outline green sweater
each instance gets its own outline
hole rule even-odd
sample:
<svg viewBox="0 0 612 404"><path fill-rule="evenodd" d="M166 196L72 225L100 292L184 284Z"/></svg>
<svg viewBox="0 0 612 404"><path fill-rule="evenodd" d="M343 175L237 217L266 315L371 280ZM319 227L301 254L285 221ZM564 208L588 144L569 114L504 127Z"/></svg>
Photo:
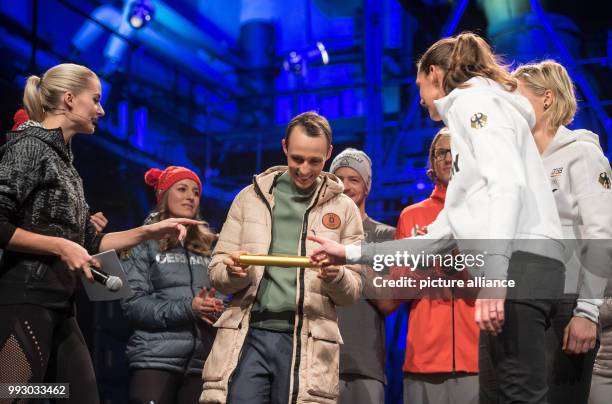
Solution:
<svg viewBox="0 0 612 404"><path fill-rule="evenodd" d="M293 332L296 307L296 296L297 268L285 268L269 266L265 269L251 313L251 327L282 332ZM311 189L303 190L296 187L287 172L280 176L273 191L274 199L274 204L272 220L272 241L268 254L275 255L300 255L300 238L305 212L309 205L318 183L315 183Z"/></svg>

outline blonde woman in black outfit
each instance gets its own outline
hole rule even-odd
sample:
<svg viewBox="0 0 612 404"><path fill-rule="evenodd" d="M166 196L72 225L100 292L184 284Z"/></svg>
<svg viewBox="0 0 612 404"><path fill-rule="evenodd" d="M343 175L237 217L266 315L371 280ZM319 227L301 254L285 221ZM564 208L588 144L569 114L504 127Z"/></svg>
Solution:
<svg viewBox="0 0 612 404"><path fill-rule="evenodd" d="M96 74L82 65L62 64L50 68L42 77L29 76L24 93L24 104L32 122L22 130L7 134L7 143L0 151L0 246L4 251L0 264L0 383L28 383L61 382L70 384L70 398L61 402L95 404L99 402L97 387L90 356L74 316L74 291L78 276L82 275L93 281L90 267L96 265L91 256L101 251L131 247L145 240L172 237L185 238L187 225L201 223L190 219L171 219L121 232L104 234L97 232L90 220L89 208L84 197L82 182L72 163L71 139L78 133L93 134L98 119L105 114L100 104L101 86Z"/></svg>

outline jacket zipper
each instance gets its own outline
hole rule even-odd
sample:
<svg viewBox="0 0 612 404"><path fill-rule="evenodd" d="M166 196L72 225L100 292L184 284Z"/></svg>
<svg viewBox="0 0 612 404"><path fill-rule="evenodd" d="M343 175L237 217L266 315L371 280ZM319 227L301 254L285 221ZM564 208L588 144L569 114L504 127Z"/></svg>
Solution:
<svg viewBox="0 0 612 404"><path fill-rule="evenodd" d="M294 354L295 359L293 373L293 390L291 393L291 404L297 404L297 402L299 391L299 373L301 358L301 330L303 326L303 314L304 294L305 268L298 268L300 283L297 311L298 317L294 335L296 335L296 351ZM317 204L320 196L323 190L326 186L326 182L327 178L324 178L323 182L314 200L306 210L303 219L301 237L301 255L306 257L306 242L308 227L308 219L310 212Z"/></svg>
<svg viewBox="0 0 612 404"><path fill-rule="evenodd" d="M253 187L257 195L262 199L266 206L270 214L270 231L272 231L273 222L273 218L272 209L268 201L265 197L259 186L256 181L256 176L253 176ZM242 357L244 350L244 342L243 342L238 358L237 364L228 378L228 386L231 384L233 377ZM271 188L269 193L271 193L277 180L280 175L278 175L274 180ZM257 296L261 286L261 282L260 280L255 296ZM246 314L250 316L250 313ZM270 247L268 245L268 250ZM241 325L238 326L241 327Z"/></svg>
<svg viewBox="0 0 612 404"><path fill-rule="evenodd" d="M196 323L197 319L192 323L192 334L193 336L191 353L189 356L189 360L186 362L184 374L187 375L189 370L189 365L195 353L196 345L196 338L198 338L197 327ZM192 300L196 296L193 290L194 288L193 282L194 282L193 270L191 265L189 252L185 248L185 254L189 271L190 279L190 289L192 296Z"/></svg>
<svg viewBox="0 0 612 404"><path fill-rule="evenodd" d="M273 223L273 213L271 205L265 197L254 177L253 180L254 188L259 197L263 200L270 214L270 230L272 233ZM271 194L278 178L280 175L274 178L272 186L269 192ZM260 280L255 296L257 296L261 286L261 282ZM268 251L269 251L271 243L268 247ZM273 241L271 239L270 243Z"/></svg>

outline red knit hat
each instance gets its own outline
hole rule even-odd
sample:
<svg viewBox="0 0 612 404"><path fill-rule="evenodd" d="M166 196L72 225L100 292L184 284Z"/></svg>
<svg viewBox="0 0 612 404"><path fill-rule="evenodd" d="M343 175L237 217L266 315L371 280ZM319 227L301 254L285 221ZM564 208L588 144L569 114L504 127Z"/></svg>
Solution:
<svg viewBox="0 0 612 404"><path fill-rule="evenodd" d="M14 124L12 128L12 131L16 131L20 125L24 123L29 120L29 118L28 114L24 108L19 108L15 113L13 118Z"/></svg>
<svg viewBox="0 0 612 404"><path fill-rule="evenodd" d="M145 173L144 180L147 185L154 187L158 203L164 193L177 182L186 179L192 180L198 184L201 191L202 189L202 185L198 175L194 172L184 167L176 166L169 166L163 171L157 168L150 169Z"/></svg>

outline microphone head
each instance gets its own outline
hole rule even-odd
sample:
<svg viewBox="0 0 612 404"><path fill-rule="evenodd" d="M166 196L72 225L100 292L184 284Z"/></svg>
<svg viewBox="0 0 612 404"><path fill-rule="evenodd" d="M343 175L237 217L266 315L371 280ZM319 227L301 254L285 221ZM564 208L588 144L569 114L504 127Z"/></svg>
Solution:
<svg viewBox="0 0 612 404"><path fill-rule="evenodd" d="M112 292L114 292L118 291L122 288L123 284L122 280L119 277L115 276L109 276L105 284L107 289Z"/></svg>

